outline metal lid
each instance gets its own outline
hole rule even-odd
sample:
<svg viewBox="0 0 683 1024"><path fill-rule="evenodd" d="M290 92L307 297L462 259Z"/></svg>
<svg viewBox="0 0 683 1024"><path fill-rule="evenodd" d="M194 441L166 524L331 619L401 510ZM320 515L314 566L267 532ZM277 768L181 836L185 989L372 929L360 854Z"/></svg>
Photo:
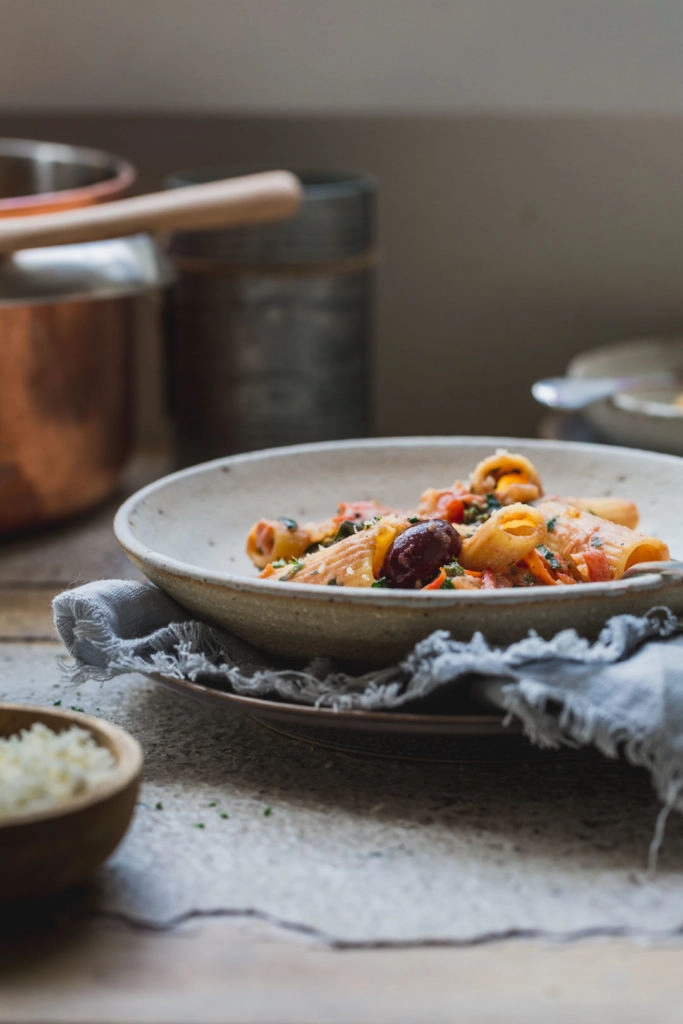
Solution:
<svg viewBox="0 0 683 1024"><path fill-rule="evenodd" d="M20 250L8 257L0 257L0 308L11 306L44 304L85 299L118 298L160 288L171 283L175 276L167 255L150 235L142 234L134 236L77 244Z"/></svg>
<svg viewBox="0 0 683 1024"><path fill-rule="evenodd" d="M303 184L303 200L297 215L285 221L227 229L175 233L171 238L169 249L172 255L219 261L237 265L252 265L305 264L331 261L367 252L374 247L376 240L376 180L369 175L344 172L318 172L293 170ZM209 170L193 170L175 173L166 182L167 187L178 187L223 178L233 174L254 172L255 168L239 169L216 168Z"/></svg>

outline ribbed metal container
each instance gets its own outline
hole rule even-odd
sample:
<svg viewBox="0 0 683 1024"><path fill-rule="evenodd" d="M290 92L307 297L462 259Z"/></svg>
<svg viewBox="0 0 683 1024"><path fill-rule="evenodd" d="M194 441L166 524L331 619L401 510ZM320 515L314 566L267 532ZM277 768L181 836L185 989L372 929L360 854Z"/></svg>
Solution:
<svg viewBox="0 0 683 1024"><path fill-rule="evenodd" d="M177 271L177 282L169 295L167 306L168 363L171 411L175 430L177 460L180 466L230 453L287 444L365 436L371 433L373 291L376 259L376 183L367 175L296 172L304 187L304 200L297 215L288 221L219 231L185 232L170 238L170 253ZM168 183L171 187L226 176L225 170L176 174Z"/></svg>

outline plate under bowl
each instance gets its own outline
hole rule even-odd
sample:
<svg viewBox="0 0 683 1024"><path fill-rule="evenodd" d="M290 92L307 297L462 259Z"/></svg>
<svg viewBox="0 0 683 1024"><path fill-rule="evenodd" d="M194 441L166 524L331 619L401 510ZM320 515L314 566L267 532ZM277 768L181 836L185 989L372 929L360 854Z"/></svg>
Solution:
<svg viewBox="0 0 683 1024"><path fill-rule="evenodd" d="M157 674L155 679L177 694L227 708L238 708L259 724L289 739L300 741L311 746L329 748L364 757L384 757L405 760L461 762L519 759L537 759L539 752L528 743L517 721L507 722L504 712L471 706L456 713L443 711L405 709L397 711L340 710L244 696L185 679Z"/></svg>
<svg viewBox="0 0 683 1024"><path fill-rule="evenodd" d="M289 659L327 654L354 663L376 664L399 658L435 629L446 629L457 639L468 640L479 629L491 643L509 643L526 635L531 628L548 637L566 626L592 637L611 615L624 612L641 613L660 603L683 612L683 584L652 575L630 580L552 588L523 588L492 591L413 592L355 588L334 588L259 579L244 550L249 527L259 518L286 516L302 521L327 518L343 500L373 499L400 507L413 507L426 487L447 487L456 479L466 479L477 462L500 447L523 453L535 463L548 493L589 496L612 495L634 499L640 507L642 528L666 540L674 558L683 556L683 525L673 496L683 494L683 459L610 446L496 437L408 437L302 445L231 456L182 470L146 486L123 504L115 516L114 533L134 564L151 580L197 617L226 629L264 650Z"/></svg>

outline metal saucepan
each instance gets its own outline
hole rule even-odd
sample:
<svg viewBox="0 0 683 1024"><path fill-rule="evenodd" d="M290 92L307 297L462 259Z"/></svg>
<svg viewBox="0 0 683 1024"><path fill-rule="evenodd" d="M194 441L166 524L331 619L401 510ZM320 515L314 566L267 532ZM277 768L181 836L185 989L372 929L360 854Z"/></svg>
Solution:
<svg viewBox="0 0 683 1024"><path fill-rule="evenodd" d="M29 215L79 207L119 198L129 190L136 177L136 171L132 164L117 156L97 150L51 142L16 139L0 138L0 217Z"/></svg>
<svg viewBox="0 0 683 1024"><path fill-rule="evenodd" d="M297 178L285 171L274 171L49 213L0 218L0 535L38 526L91 507L116 489L131 449L132 365L136 304L173 280L171 265L158 241L148 233L229 226L284 218L296 212L302 192Z"/></svg>

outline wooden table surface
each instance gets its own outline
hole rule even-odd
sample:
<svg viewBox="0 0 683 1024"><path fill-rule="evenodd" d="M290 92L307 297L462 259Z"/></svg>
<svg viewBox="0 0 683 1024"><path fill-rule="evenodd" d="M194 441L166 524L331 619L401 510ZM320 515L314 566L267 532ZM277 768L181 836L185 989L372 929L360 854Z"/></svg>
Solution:
<svg viewBox="0 0 683 1024"><path fill-rule="evenodd" d="M460 946L429 945L394 948L335 949L305 934L244 916L198 917L165 932L142 929L108 916L81 910L78 895L68 895L52 906L0 917L0 1022L86 1022L248 1022L441 1022L574 1022L681 1021L683 988L683 950L679 941L647 945L622 939L593 938L563 944L518 938ZM28 653L35 644L52 645L56 656L61 649L51 621L50 598L66 586L105 576L134 575L111 537L111 506L37 536L6 540L0 549L0 643ZM22 672L21 656L12 670Z"/></svg>

